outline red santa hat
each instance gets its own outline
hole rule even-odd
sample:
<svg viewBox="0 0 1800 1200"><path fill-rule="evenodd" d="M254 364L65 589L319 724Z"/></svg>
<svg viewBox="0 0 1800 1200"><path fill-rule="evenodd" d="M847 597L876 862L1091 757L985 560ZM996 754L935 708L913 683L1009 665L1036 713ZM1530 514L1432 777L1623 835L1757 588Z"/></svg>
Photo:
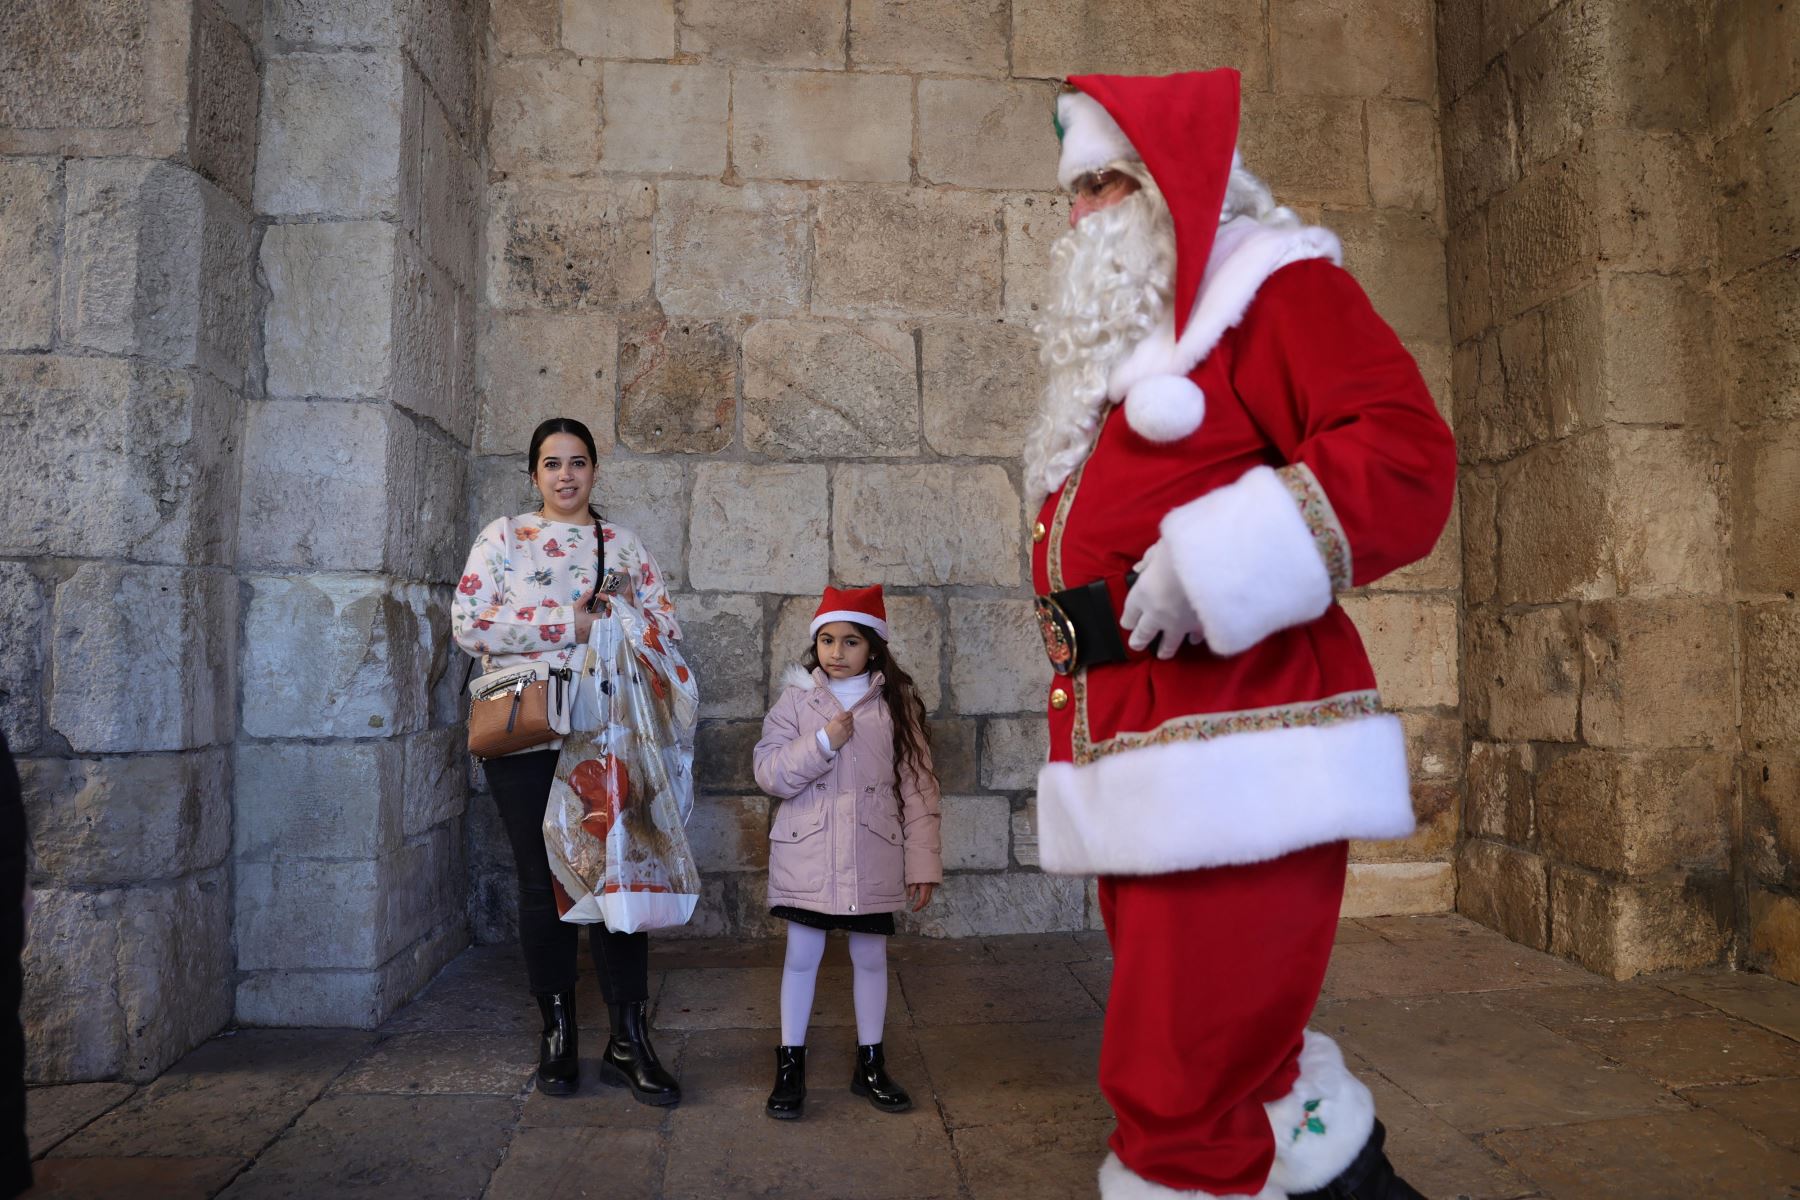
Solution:
<svg viewBox="0 0 1800 1200"><path fill-rule="evenodd" d="M840 589L828 586L809 627L809 636L816 635L821 626L836 621L854 622L872 628L885 642L889 637L882 587L878 584L866 588L854 589Z"/></svg>
<svg viewBox="0 0 1800 1200"><path fill-rule="evenodd" d="M1161 191L1173 217L1176 245L1176 272L1173 311L1175 337L1179 339L1194 308L1219 225L1234 158L1240 118L1240 78L1237 70L1222 69L1157 76L1083 75L1067 80L1077 91L1059 96L1056 121L1061 142L1058 181L1069 189L1079 177L1119 160L1141 160ZM1198 428L1205 409L1201 390L1183 377L1158 375L1138 383L1126 400L1126 419L1143 435L1157 441L1177 440Z"/></svg>

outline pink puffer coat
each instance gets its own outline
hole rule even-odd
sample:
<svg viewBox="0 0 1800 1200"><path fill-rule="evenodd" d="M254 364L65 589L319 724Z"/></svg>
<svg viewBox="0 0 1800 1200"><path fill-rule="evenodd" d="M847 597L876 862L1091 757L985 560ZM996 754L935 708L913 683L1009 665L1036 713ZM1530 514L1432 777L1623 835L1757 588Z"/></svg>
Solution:
<svg viewBox="0 0 1800 1200"><path fill-rule="evenodd" d="M808 677L796 668L764 722L762 738L754 749L755 773L760 788L779 801L770 833L768 903L834 914L862 914L899 911L904 905L907 884L941 882L940 794L934 773L905 772L901 796L895 797L892 718L881 693L882 675L872 675L870 690L850 708L855 723L852 735L833 757L823 750L816 735L842 709L819 670Z"/></svg>

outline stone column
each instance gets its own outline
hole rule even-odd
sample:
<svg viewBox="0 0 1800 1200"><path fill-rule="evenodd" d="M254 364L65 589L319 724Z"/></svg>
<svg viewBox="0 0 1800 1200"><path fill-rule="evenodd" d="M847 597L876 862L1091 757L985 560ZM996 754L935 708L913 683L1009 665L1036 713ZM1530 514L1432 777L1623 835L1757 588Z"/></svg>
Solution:
<svg viewBox="0 0 1800 1200"><path fill-rule="evenodd" d="M1706 266L1714 252L1703 74L1691 62L1707 26L1706 5L1573 0L1547 5L1484 0L1439 5L1457 423L1462 448L1470 775L1457 907L1514 938L1615 976L1717 961L1732 942L1733 890L1730 873L1735 731L1726 513L1720 486L1727 442Z"/></svg>
<svg viewBox="0 0 1800 1200"><path fill-rule="evenodd" d="M74 3L11 7L0 19L0 241L8 275L0 306L0 606L0 722L22 763L38 906L26 959L27 1074L44 1081L151 1077L231 1017L230 840L238 623L236 481L255 299L250 202L258 92L253 5L181 0Z"/></svg>
<svg viewBox="0 0 1800 1200"><path fill-rule="evenodd" d="M244 605L235 813L237 1019L246 1023L373 1026L467 941L463 904L462 820L466 791L460 715L449 652L448 598L464 552L462 509L474 415L474 293L480 121L476 89L482 4L275 0L267 6L261 133L255 200L263 232L258 264L266 295L258 388L245 420L239 561Z"/></svg>

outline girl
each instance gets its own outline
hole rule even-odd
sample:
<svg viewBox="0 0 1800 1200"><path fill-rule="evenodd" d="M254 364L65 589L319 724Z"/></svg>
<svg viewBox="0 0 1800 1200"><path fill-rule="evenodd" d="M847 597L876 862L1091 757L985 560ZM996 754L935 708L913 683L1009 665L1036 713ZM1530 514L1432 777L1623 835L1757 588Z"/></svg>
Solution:
<svg viewBox="0 0 1800 1200"><path fill-rule="evenodd" d="M487 670L546 658L556 667L580 667L576 656L596 617L592 607L616 599L642 609L664 637L680 638L673 608L654 559L629 530L603 522L589 501L596 477L596 445L586 425L571 418L552 418L539 425L530 439L529 471L542 500L540 510L495 521L482 530L471 551L453 608L453 637L467 653L484 657ZM546 1094L572 1094L578 1083L577 1020L574 1005L579 930L560 919L541 828L561 740L485 762L482 766L516 858L519 894L519 933L529 984L544 1017L537 1084ZM601 1079L628 1088L644 1104L671 1105L680 1099L679 1085L660 1064L647 1036L647 935L615 933L593 924L588 940L610 1016L611 1036L601 1062Z"/></svg>
<svg viewBox="0 0 1800 1200"><path fill-rule="evenodd" d="M854 590L827 589L810 626L812 641L802 667L791 668L754 752L756 779L765 792L779 800L770 835L768 896L772 915L788 920L776 1081L765 1111L780 1120L800 1117L805 1095L805 1033L828 929L844 929L849 937L859 1047L850 1089L884 1112L910 1109L911 1099L885 1072L881 1043L887 997L886 938L896 930L892 914L908 902L915 913L925 907L942 878L938 781L933 773L924 709L911 680L891 656L881 587Z"/></svg>

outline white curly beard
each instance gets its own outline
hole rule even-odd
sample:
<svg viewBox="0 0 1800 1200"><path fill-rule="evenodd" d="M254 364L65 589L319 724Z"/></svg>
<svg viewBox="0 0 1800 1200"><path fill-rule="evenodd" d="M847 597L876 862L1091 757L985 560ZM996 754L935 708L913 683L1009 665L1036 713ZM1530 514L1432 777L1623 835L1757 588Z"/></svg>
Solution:
<svg viewBox="0 0 1800 1200"><path fill-rule="evenodd" d="M1106 402L1106 385L1111 368L1160 322L1173 290L1175 247L1172 219L1160 193L1147 179L1142 188L1124 201L1091 214L1059 238L1052 250L1053 298L1034 327L1047 376L1037 421L1024 447L1024 481L1032 508L1057 489L1090 451Z"/></svg>

